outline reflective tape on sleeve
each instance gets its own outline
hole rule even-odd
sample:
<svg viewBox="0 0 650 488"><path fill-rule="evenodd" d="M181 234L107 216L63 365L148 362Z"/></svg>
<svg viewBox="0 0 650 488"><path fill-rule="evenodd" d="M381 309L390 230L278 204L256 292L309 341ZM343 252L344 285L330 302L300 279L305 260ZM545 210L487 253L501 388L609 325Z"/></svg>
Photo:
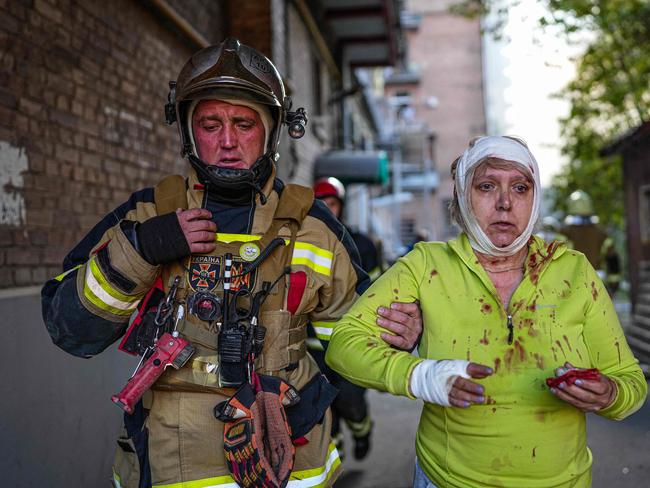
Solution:
<svg viewBox="0 0 650 488"><path fill-rule="evenodd" d="M295 243L291 264L294 265L303 265L308 267L319 273L329 276L331 275L332 264L333 260L333 253L309 243L299 242Z"/></svg>
<svg viewBox="0 0 650 488"><path fill-rule="evenodd" d="M85 298L99 308L115 315L130 315L136 307L141 297L125 295L113 287L105 278L96 262L94 256L87 264L85 276L84 294Z"/></svg>
<svg viewBox="0 0 650 488"><path fill-rule="evenodd" d="M333 328L335 322L318 322L314 321L311 323L318 339L329 341L332 334Z"/></svg>

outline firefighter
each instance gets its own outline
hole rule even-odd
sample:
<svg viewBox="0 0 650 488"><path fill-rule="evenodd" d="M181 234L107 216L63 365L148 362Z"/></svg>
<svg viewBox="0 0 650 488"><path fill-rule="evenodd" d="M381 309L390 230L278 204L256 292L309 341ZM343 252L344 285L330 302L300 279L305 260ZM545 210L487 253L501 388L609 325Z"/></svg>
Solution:
<svg viewBox="0 0 650 488"><path fill-rule="evenodd" d="M341 456L344 456L343 433L341 429L341 420L345 422L351 433L354 441L354 458L360 460L366 457L371 447L371 435L373 426L366 397L366 389L358 386L343 378L326 365L324 358L325 353L318 340L313 340L313 330L309 328L310 338L308 346L312 355L331 383L337 387L339 393L332 405L333 420L332 425L332 436ZM342 222L342 215L345 202L345 186L335 177L326 177L316 181L313 186L315 198L321 200L338 220ZM346 227L347 231L352 237L359 252L362 268L370 275L373 280L381 274L381 257L376 247L371 239L363 233L353 231Z"/></svg>
<svg viewBox="0 0 650 488"><path fill-rule="evenodd" d="M380 249L370 237L363 233L350 228L346 226L359 252L362 267L373 281L380 275L383 270L383 258ZM314 184L314 194L316 198L324 202L331 212L339 221L343 222L342 216L345 204L345 188L341 181L333 177L328 177L317 180Z"/></svg>
<svg viewBox="0 0 650 488"><path fill-rule="evenodd" d="M620 284L621 276L620 258L615 248L613 239L608 236L606 232L599 224L599 219L595 214L592 201L589 195L581 190L576 190L569 195L567 206L567 212L561 232L570 240L574 249L584 253L587 258L603 280L610 295L614 296Z"/></svg>
<svg viewBox="0 0 650 488"><path fill-rule="evenodd" d="M181 486L286 486L330 486L339 474L340 459L330 440L331 421L328 406L336 394L305 350L306 323L316 324L325 340L336 322L368 284L368 277L355 263L354 242L327 210L314 202L312 189L283 183L275 177L280 133L287 124L292 137L302 136L307 114L301 109L291 112L281 77L274 65L263 54L231 38L199 51L188 60L171 86L165 111L167 122L179 126L181 152L191 166L185 176L169 176L155 186L133 193L130 199L99 222L64 259L64 272L44 285L42 295L44 321L54 343L74 356L93 357L121 337L120 349L142 355L145 374L137 373L133 381L146 381L150 371L162 371L159 358L168 344L185 343L183 359L167 357L174 366L167 368L125 416L125 429L118 440L112 477L116 487ZM392 316L404 327L419 333L418 319L404 314ZM127 411L127 396L117 396L115 401ZM161 345L160 337L172 338Z"/></svg>

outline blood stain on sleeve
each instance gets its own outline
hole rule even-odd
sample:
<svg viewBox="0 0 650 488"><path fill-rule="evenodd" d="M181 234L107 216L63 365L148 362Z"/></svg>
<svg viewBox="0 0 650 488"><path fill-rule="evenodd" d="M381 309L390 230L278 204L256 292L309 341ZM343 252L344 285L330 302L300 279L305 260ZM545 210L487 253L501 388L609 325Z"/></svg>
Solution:
<svg viewBox="0 0 650 488"><path fill-rule="evenodd" d="M487 303L483 303L482 308L481 306L481 311L483 314L487 314L492 312L492 307L491 305Z"/></svg>
<svg viewBox="0 0 650 488"><path fill-rule="evenodd" d="M428 278L428 283L431 283L431 281L434 277L438 275L438 271L434 269L432 269L430 273L429 280Z"/></svg>
<svg viewBox="0 0 650 488"><path fill-rule="evenodd" d="M594 301L597 301L599 295L594 281L592 281L591 284L591 290L592 296Z"/></svg>
<svg viewBox="0 0 650 488"><path fill-rule="evenodd" d="M544 357L538 353L534 353L533 356L536 362L537 367L542 370L544 370Z"/></svg>
<svg viewBox="0 0 650 488"><path fill-rule="evenodd" d="M565 341L570 352L572 352L572 348L567 336L565 335L563 335L563 337Z"/></svg>
<svg viewBox="0 0 650 488"><path fill-rule="evenodd" d="M371 298L375 296L375 293L370 293L372 294L369 294L367 298Z"/></svg>

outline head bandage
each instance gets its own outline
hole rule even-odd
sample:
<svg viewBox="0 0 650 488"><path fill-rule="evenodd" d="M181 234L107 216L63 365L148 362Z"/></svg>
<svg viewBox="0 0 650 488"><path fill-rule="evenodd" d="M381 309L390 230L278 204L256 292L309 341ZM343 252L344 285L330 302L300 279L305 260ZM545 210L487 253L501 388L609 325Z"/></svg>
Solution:
<svg viewBox="0 0 650 488"><path fill-rule="evenodd" d="M229 99L213 97L206 97L204 98L192 100L191 104L187 113L188 120L187 122L192 145L196 155L199 157L194 138L192 120L194 112L198 103L204 100L215 100L239 106L244 106L253 110L258 113L262 122L265 131L263 152L266 152L271 131L274 124L269 108L262 104L246 100L234 99Z"/></svg>
<svg viewBox="0 0 650 488"><path fill-rule="evenodd" d="M510 138L499 136L486 136L478 139L473 146L466 149L460 158L456 168L455 181L455 186L460 214L472 248L481 253L497 257L511 256L527 245L539 216L541 196L541 189L538 165L532 153L522 143ZM505 247L499 247L495 246L479 225L471 207L470 192L476 167L490 157L510 162L522 169L525 174L531 176L534 186L533 205L527 228L511 244Z"/></svg>

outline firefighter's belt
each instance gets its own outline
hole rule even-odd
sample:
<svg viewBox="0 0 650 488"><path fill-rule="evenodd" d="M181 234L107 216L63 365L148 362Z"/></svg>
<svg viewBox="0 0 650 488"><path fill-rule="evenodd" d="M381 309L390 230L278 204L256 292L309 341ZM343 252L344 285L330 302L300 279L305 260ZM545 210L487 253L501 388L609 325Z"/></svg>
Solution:
<svg viewBox="0 0 650 488"><path fill-rule="evenodd" d="M215 417L225 423L224 428L224 449L228 468L238 485L245 488L278 488L286 486L294 466L295 448L291 439L291 431L284 408L295 404L301 399L295 389L277 377L262 375L252 372L251 383L244 383L230 399L217 405L214 410Z"/></svg>

